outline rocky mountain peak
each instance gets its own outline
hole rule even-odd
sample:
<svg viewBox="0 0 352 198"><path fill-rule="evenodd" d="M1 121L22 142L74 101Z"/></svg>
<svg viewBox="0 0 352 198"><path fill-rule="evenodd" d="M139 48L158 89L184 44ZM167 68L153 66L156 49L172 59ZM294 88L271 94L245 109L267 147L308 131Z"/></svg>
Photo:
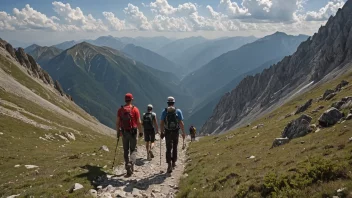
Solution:
<svg viewBox="0 0 352 198"><path fill-rule="evenodd" d="M228 130L233 127L242 125L253 120L264 113L272 110L277 107L285 100L295 95L303 92L325 77L329 76L330 72L335 71L343 70L352 59L352 1L347 1L342 9L339 10L334 17L330 17L326 25L321 27L317 33L300 44L297 50L293 55L285 57L277 64L272 66L268 69L265 69L262 73L246 77L230 94L223 96L214 111L211 117L204 125L201 132L208 133L219 133Z"/></svg>
<svg viewBox="0 0 352 198"><path fill-rule="evenodd" d="M0 38L0 47L6 50L11 56L13 58L21 65L27 69L27 73L33 77L38 78L44 82L44 83L49 85L55 88L61 95L66 97L72 101L72 97L66 94L62 91L62 88L60 91L61 86L58 82L54 82L50 75L38 65L34 59L31 55L27 54L23 48L14 49L11 44L8 43Z"/></svg>

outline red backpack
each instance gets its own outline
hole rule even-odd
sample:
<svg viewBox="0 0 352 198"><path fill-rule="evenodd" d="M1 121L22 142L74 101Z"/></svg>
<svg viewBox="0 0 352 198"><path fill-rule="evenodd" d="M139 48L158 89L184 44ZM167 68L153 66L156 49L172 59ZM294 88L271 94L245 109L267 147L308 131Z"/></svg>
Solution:
<svg viewBox="0 0 352 198"><path fill-rule="evenodd" d="M133 121L132 123L133 115L132 113L134 106L126 105L128 106L121 106L121 116L120 114L121 128L124 130L131 130L133 127Z"/></svg>

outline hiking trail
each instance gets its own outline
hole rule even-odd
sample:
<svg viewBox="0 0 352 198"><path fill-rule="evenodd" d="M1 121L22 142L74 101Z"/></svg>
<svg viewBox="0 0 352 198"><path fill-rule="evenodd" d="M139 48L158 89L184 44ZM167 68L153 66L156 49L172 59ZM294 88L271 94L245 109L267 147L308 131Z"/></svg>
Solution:
<svg viewBox="0 0 352 198"><path fill-rule="evenodd" d="M156 135L155 145L153 150L154 158L149 162L146 158L146 151L145 144L139 145L137 149L136 162L134 166L134 174L130 177L125 177L126 171L123 163L114 168L114 175L108 175L105 177L100 179L97 193L98 197L102 197L106 198L113 197L127 197L125 198L134 197L161 197L174 198L178 190L178 184L185 168L186 153L190 140L189 136L186 137L185 142L186 146L184 150L182 149L183 143L182 137L179 138L178 151L178 159L175 165L177 165L171 174L166 173L167 165L165 157L166 147L164 138L161 143L161 166L160 163L160 136ZM118 149L122 149L122 145L119 145Z"/></svg>

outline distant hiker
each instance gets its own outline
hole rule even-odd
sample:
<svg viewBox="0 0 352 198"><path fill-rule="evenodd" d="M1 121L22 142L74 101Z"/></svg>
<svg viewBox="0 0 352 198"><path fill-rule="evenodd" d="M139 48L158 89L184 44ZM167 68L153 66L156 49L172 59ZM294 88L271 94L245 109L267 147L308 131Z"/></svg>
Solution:
<svg viewBox="0 0 352 198"><path fill-rule="evenodd" d="M140 137L143 136L140 117L140 113L137 107L133 106L132 103L133 99L133 95L128 92L125 96L125 102L126 104L119 109L117 115L116 127L117 129L121 128L123 139L124 158L125 162L125 167L127 171L127 176L131 176L133 173L137 150L136 146L137 142L137 127L139 132ZM130 158L128 157L130 153Z"/></svg>
<svg viewBox="0 0 352 198"><path fill-rule="evenodd" d="M164 109L161 115L161 121L160 125L161 133L161 138L163 139L165 135L166 143L166 161L168 165L167 172L170 173L172 172L173 168L175 168L177 159L177 150L179 135L179 129L183 130L182 131L182 135L183 139L185 139L185 135L183 119L183 115L181 110L174 107L175 102L174 98L170 96L167 100L168 107Z"/></svg>
<svg viewBox="0 0 352 198"><path fill-rule="evenodd" d="M192 125L189 129L189 130L191 137L191 142L194 141L195 141L196 132L196 128Z"/></svg>
<svg viewBox="0 0 352 198"><path fill-rule="evenodd" d="M156 115L152 110L153 110L153 107L150 103L147 108L147 112L143 114L143 118L142 120L144 131L144 139L146 143L147 156L147 160L151 160L151 158L154 158L153 150L154 146L155 136L155 132L158 132L158 125Z"/></svg>

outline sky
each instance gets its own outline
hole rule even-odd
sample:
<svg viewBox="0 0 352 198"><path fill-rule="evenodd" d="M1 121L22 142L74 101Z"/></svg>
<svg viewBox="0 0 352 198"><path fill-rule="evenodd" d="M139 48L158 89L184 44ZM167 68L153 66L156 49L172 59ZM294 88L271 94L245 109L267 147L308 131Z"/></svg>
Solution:
<svg viewBox="0 0 352 198"><path fill-rule="evenodd" d="M216 38L228 36L252 36L261 37L279 31L294 35L302 34L311 35L316 32L320 26L325 24L329 17L335 14L337 10L343 6L346 0L65 0L58 1L42 0L0 0L0 38L30 43L47 44L53 44L69 40L92 39L102 36L110 35L119 37L126 36L134 37L139 36L151 37L156 36L163 36L177 38L196 36L202 36L208 38Z"/></svg>

